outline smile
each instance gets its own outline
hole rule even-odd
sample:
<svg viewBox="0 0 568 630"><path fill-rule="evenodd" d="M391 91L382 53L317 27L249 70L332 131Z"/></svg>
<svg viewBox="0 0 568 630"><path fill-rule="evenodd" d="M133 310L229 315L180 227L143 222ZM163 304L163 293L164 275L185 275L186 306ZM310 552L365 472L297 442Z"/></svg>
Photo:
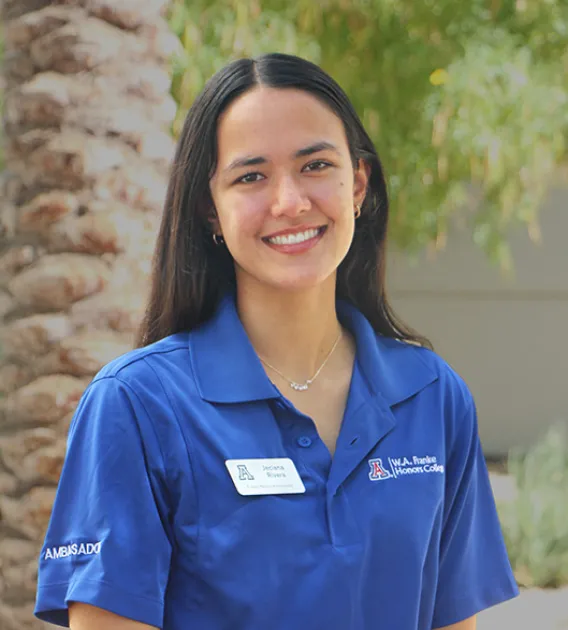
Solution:
<svg viewBox="0 0 568 630"><path fill-rule="evenodd" d="M302 243L321 235L325 229L325 225L324 227L309 229L302 232L290 234L274 236L266 239L267 242L276 245L290 245Z"/></svg>

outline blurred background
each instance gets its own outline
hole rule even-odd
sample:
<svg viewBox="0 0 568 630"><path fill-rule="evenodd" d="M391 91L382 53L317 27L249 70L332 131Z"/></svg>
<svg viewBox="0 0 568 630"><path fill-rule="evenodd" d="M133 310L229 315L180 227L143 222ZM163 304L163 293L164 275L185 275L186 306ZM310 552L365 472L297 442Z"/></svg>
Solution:
<svg viewBox="0 0 568 630"><path fill-rule="evenodd" d="M299 54L323 66L348 93L372 137L386 169L391 200L389 287L394 306L405 320L432 340L437 351L463 375L477 398L480 429L511 560L523 591L522 598L480 616L480 629L539 626L542 630L568 629L568 372L564 358L568 355L568 211L568 0L295 0L0 0L2 23L1 87L3 106L0 219L0 630L20 630L46 627L32 619L37 559L64 453L66 431L76 403L89 380L107 362L130 349L145 299L147 275L175 140L188 109L208 78L231 59L275 51Z"/></svg>

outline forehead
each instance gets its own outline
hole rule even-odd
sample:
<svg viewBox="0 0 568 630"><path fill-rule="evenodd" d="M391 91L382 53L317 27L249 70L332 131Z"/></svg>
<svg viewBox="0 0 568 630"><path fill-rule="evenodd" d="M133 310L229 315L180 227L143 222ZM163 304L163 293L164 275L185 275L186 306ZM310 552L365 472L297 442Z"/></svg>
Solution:
<svg viewBox="0 0 568 630"><path fill-rule="evenodd" d="M220 118L218 128L218 139L219 161L229 160L235 152L265 154L280 148L294 151L315 141L327 140L348 150L344 126L340 118L327 106L312 94L296 89L257 87L241 96L230 105Z"/></svg>

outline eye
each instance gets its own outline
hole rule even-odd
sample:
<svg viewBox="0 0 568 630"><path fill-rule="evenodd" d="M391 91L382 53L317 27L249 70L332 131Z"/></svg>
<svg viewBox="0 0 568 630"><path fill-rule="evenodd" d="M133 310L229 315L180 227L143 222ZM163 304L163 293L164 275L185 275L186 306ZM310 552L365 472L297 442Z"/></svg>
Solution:
<svg viewBox="0 0 568 630"><path fill-rule="evenodd" d="M310 172L317 171L321 171L327 168L332 166L332 164L326 161L322 160L318 160L311 162L305 166L303 170Z"/></svg>
<svg viewBox="0 0 568 630"><path fill-rule="evenodd" d="M265 177L259 172L255 172L253 173L248 173L241 177L236 180L235 183L242 183L246 184L253 183L259 181Z"/></svg>

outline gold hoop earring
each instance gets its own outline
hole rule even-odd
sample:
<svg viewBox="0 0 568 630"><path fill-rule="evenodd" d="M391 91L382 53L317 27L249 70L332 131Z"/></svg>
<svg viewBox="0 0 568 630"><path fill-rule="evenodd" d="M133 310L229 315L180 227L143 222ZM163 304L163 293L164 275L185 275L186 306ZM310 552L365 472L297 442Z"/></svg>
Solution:
<svg viewBox="0 0 568 630"><path fill-rule="evenodd" d="M222 235L214 234L212 236L213 241L216 246L220 246L220 245L224 244L224 239Z"/></svg>
<svg viewBox="0 0 568 630"><path fill-rule="evenodd" d="M355 204L355 210L354 215L356 221L361 215L361 207L358 203L356 206Z"/></svg>

